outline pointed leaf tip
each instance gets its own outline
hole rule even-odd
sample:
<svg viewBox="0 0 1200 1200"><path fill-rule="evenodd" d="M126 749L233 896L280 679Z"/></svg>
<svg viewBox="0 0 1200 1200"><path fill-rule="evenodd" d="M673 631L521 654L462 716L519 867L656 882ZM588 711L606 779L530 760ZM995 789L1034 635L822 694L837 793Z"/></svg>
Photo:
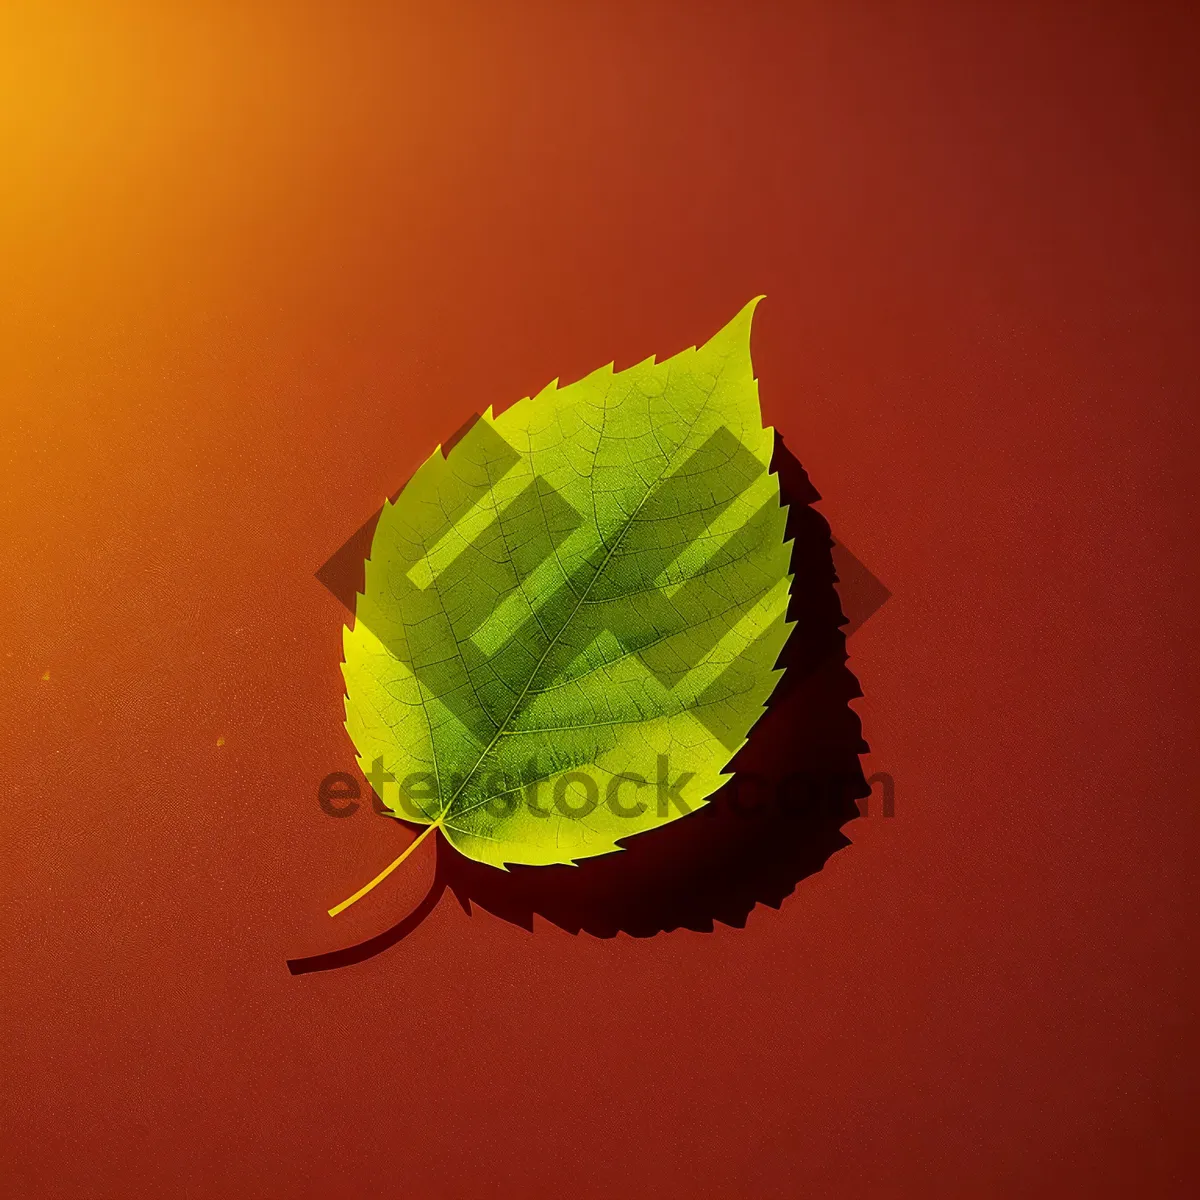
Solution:
<svg viewBox="0 0 1200 1200"><path fill-rule="evenodd" d="M746 303L730 324L740 328L744 324L748 333L755 312L760 302L765 298L765 294L759 294Z"/></svg>
<svg viewBox="0 0 1200 1200"><path fill-rule="evenodd" d="M730 321L710 339L705 348L725 347L731 350L735 349L744 350L748 353L753 316L759 302L766 297L760 294L748 301Z"/></svg>

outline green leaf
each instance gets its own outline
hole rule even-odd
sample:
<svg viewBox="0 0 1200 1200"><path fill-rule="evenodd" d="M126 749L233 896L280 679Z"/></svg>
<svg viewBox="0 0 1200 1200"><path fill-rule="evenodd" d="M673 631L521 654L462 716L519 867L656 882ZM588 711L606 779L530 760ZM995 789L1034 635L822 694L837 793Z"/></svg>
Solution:
<svg viewBox="0 0 1200 1200"><path fill-rule="evenodd" d="M777 478L768 471L774 438L762 421L748 346L755 300L704 346L614 373L611 364L564 388L554 383L495 417L489 409L446 457L437 448L378 520L353 629L345 630L346 725L362 768L394 815L440 829L458 852L493 865L566 863L619 849L617 841L664 824L700 806L728 777L723 771L759 716L781 672L774 667L788 634L789 556Z"/></svg>

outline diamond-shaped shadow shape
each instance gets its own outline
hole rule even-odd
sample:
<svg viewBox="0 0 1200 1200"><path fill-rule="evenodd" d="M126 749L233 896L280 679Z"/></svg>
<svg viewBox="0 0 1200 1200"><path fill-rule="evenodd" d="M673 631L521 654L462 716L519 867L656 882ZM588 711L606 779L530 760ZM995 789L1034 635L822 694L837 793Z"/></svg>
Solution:
<svg viewBox="0 0 1200 1200"><path fill-rule="evenodd" d="M832 546L832 555L837 577L836 588L846 618L845 635L849 638L892 597L890 591L846 546L835 539ZM315 573L315 577L352 615L355 611L357 593L361 591L365 583L364 563L369 556L375 528L382 511L382 505L345 541ZM441 447L446 457L481 417L474 413ZM394 503L407 484L407 480L388 497Z"/></svg>
<svg viewBox="0 0 1200 1200"><path fill-rule="evenodd" d="M334 595L351 614L355 613L357 593L361 591L365 583L364 563L370 554L375 528L382 511L381 505L315 573L315 577ZM448 456L453 449L480 419L479 414L473 414L455 433L442 444L443 457ZM388 498L394 504L407 484L407 479Z"/></svg>
<svg viewBox="0 0 1200 1200"><path fill-rule="evenodd" d="M845 632L847 638L856 631L891 598L890 591L846 546L835 539L832 546L832 556L837 578L836 587L847 621Z"/></svg>

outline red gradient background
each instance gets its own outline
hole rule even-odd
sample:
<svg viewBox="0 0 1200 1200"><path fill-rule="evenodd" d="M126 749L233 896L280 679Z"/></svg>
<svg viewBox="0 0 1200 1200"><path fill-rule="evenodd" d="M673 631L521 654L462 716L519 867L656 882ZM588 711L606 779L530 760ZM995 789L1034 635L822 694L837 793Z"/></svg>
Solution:
<svg viewBox="0 0 1200 1200"><path fill-rule="evenodd" d="M620 3L9 5L0 19L2 501L4 770L1 1174L15 1197L1038 1197L1196 1194L1196 739L1195 411L1197 382L1197 21L1185 4ZM702 341L759 291L754 350L765 412L809 470L834 531L895 593L849 644L872 769L895 776L897 815L848 825L853 845L744 929L604 941L464 914L450 898L403 944L359 967L293 979L283 961L367 937L409 911L430 881L429 854L335 922L323 912L392 858L409 834L366 813L331 821L315 801L320 777L353 763L341 722L340 609L312 572L465 416L616 359L618 366Z"/></svg>

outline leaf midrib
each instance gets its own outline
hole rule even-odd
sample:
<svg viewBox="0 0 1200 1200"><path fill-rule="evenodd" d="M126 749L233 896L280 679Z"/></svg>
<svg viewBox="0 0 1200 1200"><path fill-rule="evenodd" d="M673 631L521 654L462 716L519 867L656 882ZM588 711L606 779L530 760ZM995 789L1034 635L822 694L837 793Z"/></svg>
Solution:
<svg viewBox="0 0 1200 1200"><path fill-rule="evenodd" d="M475 763L432 824L445 828L459 828L446 823L452 807L488 756L506 733L508 724L520 707L551 650L559 641L586 600L596 582L602 577L609 562L651 494L661 481L678 453L683 447L710 403L720 379L718 374L702 404L687 427L687 433L673 451L667 455L659 475L647 488L641 500L625 521L601 563L531 671L527 681L508 712L498 726L491 740L479 755ZM435 770L440 778L436 745L431 738ZM458 830L474 837L474 831ZM424 690L418 680L419 691Z"/></svg>

